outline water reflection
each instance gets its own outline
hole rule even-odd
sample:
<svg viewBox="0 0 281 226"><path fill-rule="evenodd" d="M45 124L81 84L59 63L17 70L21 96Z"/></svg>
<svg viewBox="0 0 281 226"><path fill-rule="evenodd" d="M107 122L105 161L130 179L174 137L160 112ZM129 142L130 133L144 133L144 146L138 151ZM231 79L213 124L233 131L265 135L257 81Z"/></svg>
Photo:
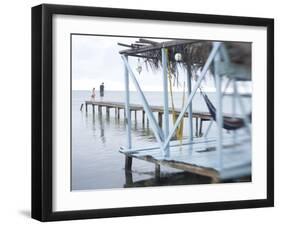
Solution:
<svg viewBox="0 0 281 226"><path fill-rule="evenodd" d="M104 124L102 116L102 114L100 111L98 114L98 120L100 131L100 136L102 143L106 143L106 139L105 134Z"/></svg>
<svg viewBox="0 0 281 226"><path fill-rule="evenodd" d="M137 172L129 170L125 170L126 183L124 184L124 188L133 187L138 187L155 186L159 186L180 185L187 185L198 184L198 181L200 181L200 184L208 184L212 182L210 178L208 177L198 175L189 173L188 172L170 173L161 174L160 176L155 176L151 178L142 180L134 181L133 176L133 174L136 174Z"/></svg>

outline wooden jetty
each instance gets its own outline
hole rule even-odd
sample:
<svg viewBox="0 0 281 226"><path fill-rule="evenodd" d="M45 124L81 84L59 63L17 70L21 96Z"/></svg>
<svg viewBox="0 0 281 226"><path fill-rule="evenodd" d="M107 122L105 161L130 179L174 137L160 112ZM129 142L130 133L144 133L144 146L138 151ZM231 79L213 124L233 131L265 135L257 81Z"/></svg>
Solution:
<svg viewBox="0 0 281 226"><path fill-rule="evenodd" d="M223 140L223 147L221 155L216 149L216 140L214 139L197 138L196 142L188 144L188 143L181 144L177 141L171 141L170 146L170 152L169 156L165 157L159 147L151 148L143 148L132 150L127 150L121 147L119 151L127 157L126 159L132 159L134 158L144 160L155 164L155 177L160 177L160 166L166 166L177 169L200 175L210 177L214 183L227 180L237 179L251 175L251 141L249 137L242 140L237 140L236 144L233 144L233 139L230 137ZM127 166L126 170L131 170L130 168L132 163Z"/></svg>
<svg viewBox="0 0 281 226"><path fill-rule="evenodd" d="M121 102L102 101L94 100L87 100L89 101L85 101L85 109L87 113L88 111L88 105L92 106L92 109L94 113L95 111L95 107L97 107L99 113L102 113L102 108L106 108L106 115L110 117L110 110L114 108L115 115L119 120L120 118L120 111L122 110L125 117L125 103ZM213 118L209 112L193 112L192 114L192 118L196 120L195 123L195 136L200 136L204 133L202 133L203 123L205 121L209 121ZM145 121L145 111L142 105L138 104L130 104L130 112L135 114L134 115L136 121L137 119L137 113L138 111L142 113L142 122L144 125ZM160 127L162 127L164 110L163 106L150 106L152 112L156 112L158 117L158 123ZM181 109L175 109L169 108L169 114L172 114L174 111L176 115L180 114ZM186 112L184 116L184 117L188 118L188 112ZM80 108L81 111L83 107L83 103Z"/></svg>
<svg viewBox="0 0 281 226"><path fill-rule="evenodd" d="M87 113L88 111L88 105L92 106L92 109L94 113L95 111L95 107L97 107L99 113L102 113L102 108L106 108L106 114L109 118L110 114L110 110L114 108L115 115L119 120L120 118L120 110L122 110L125 118L125 103L121 102L102 101L96 100L88 100L86 101L85 102L85 109ZM193 111L192 114L192 118L195 119L195 137L199 137L203 135L202 128L203 130L203 122L212 120L212 115L208 112L199 112ZM137 113L138 111L142 113L142 121L143 125L145 122L145 111L142 105L138 104L130 104L130 112L135 114L134 115L136 121L137 119ZM150 106L152 112L156 112L158 116L158 123L161 128L163 124L163 120L164 110L163 106ZM169 114L172 114L174 111L177 116L181 113L181 109L175 108L176 109L169 108ZM184 117L188 118L188 112L186 112L184 116ZM232 117L231 116L230 114L224 114L224 116ZM83 104L81 104L80 110L82 110L83 106ZM147 123L148 125L148 120Z"/></svg>

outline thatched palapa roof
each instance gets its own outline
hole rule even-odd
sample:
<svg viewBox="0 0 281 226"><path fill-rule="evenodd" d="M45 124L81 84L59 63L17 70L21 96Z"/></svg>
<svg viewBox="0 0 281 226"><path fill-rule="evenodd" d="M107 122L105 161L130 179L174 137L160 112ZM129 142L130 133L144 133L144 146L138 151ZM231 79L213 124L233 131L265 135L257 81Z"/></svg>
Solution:
<svg viewBox="0 0 281 226"><path fill-rule="evenodd" d="M212 47L212 41L198 40L174 40L162 42L157 42L153 40L145 39L141 38L133 44L127 44L119 43L117 44L128 48L119 52L123 54L130 56L137 57L145 59L145 63L155 70L159 69L161 66L162 57L161 54L161 48L166 48L168 52L168 60L170 69L172 73L176 73L176 65L180 64L187 69L192 71L196 68L202 67L206 61L209 55L210 51ZM240 68L240 67L247 68L244 70L249 70L250 75L251 67L251 43L239 42L223 42L228 52L230 57L231 63ZM182 61L178 63L175 59L175 53L180 53L182 57Z"/></svg>

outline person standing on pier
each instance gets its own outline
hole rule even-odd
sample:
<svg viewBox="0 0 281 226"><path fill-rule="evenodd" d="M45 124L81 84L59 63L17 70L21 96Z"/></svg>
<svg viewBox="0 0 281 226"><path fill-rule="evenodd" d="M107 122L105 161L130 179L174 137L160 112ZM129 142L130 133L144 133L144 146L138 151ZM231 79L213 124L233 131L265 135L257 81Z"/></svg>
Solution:
<svg viewBox="0 0 281 226"><path fill-rule="evenodd" d="M103 98L104 96L104 82L102 82L100 86L100 97Z"/></svg>
<svg viewBox="0 0 281 226"><path fill-rule="evenodd" d="M95 99L95 88L93 88L92 91L92 96L91 94L92 99Z"/></svg>

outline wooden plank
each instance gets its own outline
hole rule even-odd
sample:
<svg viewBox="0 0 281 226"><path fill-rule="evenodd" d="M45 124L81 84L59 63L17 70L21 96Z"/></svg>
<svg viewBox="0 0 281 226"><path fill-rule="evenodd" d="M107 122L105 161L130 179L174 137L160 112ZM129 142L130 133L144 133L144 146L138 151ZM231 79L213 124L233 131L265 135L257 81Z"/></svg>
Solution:
<svg viewBox="0 0 281 226"><path fill-rule="evenodd" d="M188 150L188 145L185 145L184 148L176 147L170 147L170 157L164 157L160 149L155 149L143 151L129 153L123 152L126 156L143 160L157 164L167 166L178 169L202 175L211 177L213 181L217 181L221 180L237 178L241 176L246 176L251 174L251 142L245 142L241 144L237 145L235 149L233 146L224 147L222 152L223 160L223 166L222 170L219 166L218 157L219 153L215 149L210 151L203 151L209 145L205 144L194 144L190 153ZM215 147L216 143L214 142L208 147ZM230 143L230 138L229 140L224 143Z"/></svg>

